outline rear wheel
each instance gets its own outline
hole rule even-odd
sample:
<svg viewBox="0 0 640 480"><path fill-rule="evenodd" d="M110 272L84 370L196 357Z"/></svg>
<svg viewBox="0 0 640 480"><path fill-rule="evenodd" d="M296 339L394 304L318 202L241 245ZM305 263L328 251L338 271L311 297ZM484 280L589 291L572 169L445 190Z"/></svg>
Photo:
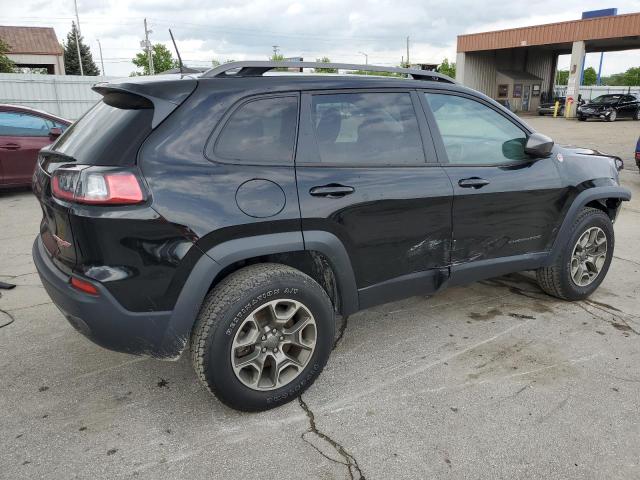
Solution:
<svg viewBox="0 0 640 480"><path fill-rule="evenodd" d="M550 295L567 300L580 300L587 297L596 290L606 275L613 255L614 241L614 233L610 218L603 211L593 208L584 208L574 223L569 241L565 249L558 257L552 266L538 269L536 274L539 285L544 291Z"/></svg>
<svg viewBox="0 0 640 480"><path fill-rule="evenodd" d="M224 403L233 408L246 411L266 410L283 404L298 396L312 384L324 367L331 351L335 328L334 311L330 300L323 288L304 273L287 266L276 264L260 264L247 267L231 274L212 290L205 300L192 335L191 344L192 362L201 382Z"/></svg>
<svg viewBox="0 0 640 480"><path fill-rule="evenodd" d="M639 121L640 121L640 108L638 109L637 109L633 117L634 120Z"/></svg>

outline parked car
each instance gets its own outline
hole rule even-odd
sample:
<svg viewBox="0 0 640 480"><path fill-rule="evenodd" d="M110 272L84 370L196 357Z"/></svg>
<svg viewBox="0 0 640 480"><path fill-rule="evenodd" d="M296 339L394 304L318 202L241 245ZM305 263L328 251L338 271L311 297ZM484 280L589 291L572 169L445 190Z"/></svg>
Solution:
<svg viewBox="0 0 640 480"><path fill-rule="evenodd" d="M56 139L72 122L45 112L21 106L0 104L0 188L26 186L30 186L36 163L39 150Z"/></svg>
<svg viewBox="0 0 640 480"><path fill-rule="evenodd" d="M359 65L321 64L323 68L387 71L408 74L412 79L370 75L267 74L282 62L238 62L221 65L202 74L132 78L94 86L103 99L41 154L33 189L44 210L40 232L33 245L34 262L49 296L78 331L105 348L173 360L188 351L200 381L223 402L239 410L256 411L278 406L300 395L320 374L333 347L336 317L414 295L430 295L447 287L523 270L534 270L543 290L559 298L578 301L590 295L603 281L612 259L614 240L613 221L630 192L620 186L614 158L591 151L559 147L491 99L436 72ZM316 63L288 62L287 67L318 68Z"/></svg>
<svg viewBox="0 0 640 480"><path fill-rule="evenodd" d="M635 120L640 120L640 99L634 95L628 94L608 94L599 96L578 107L577 112L578 120L585 121L589 118L596 118L613 122L619 118L631 118Z"/></svg>
<svg viewBox="0 0 640 480"><path fill-rule="evenodd" d="M558 101L559 105L557 116L564 116L566 97L562 97L558 97L552 102L546 103L542 103L538 106L537 111L539 116L549 115L553 115L555 108L555 102Z"/></svg>

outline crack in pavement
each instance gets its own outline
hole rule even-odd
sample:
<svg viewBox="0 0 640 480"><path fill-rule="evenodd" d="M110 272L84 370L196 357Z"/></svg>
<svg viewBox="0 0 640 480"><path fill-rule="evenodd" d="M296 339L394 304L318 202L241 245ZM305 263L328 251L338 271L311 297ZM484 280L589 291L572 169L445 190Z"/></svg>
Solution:
<svg viewBox="0 0 640 480"><path fill-rule="evenodd" d="M11 313L2 309L0 309L0 313L4 314L5 315L9 318L9 320L3 323L0 323L0 328L6 327L7 326L11 324L15 321L15 319Z"/></svg>
<svg viewBox="0 0 640 480"><path fill-rule="evenodd" d="M640 266L640 262L626 258L614 255L613 257L617 259L625 261L636 265Z"/></svg>
<svg viewBox="0 0 640 480"><path fill-rule="evenodd" d="M18 278L24 276L33 275L38 273L37 271L35 272L29 272L17 275L0 275L0 277L5 278L13 279Z"/></svg>
<svg viewBox="0 0 640 480"><path fill-rule="evenodd" d="M351 454L338 442L323 432L318 429L315 420L315 416L313 412L304 401L301 395L298 398L300 406L307 416L309 423L309 429L305 432L301 434L301 439L317 451L320 455L334 463L344 465L347 469L350 480L366 480L364 475L361 470L355 457ZM315 445L308 440L305 435L312 433L329 444L345 461L336 460L322 451Z"/></svg>

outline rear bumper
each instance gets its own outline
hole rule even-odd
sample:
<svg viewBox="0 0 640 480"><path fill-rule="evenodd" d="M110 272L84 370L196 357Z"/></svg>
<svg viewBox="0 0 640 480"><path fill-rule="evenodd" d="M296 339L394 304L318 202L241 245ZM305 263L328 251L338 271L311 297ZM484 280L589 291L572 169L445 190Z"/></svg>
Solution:
<svg viewBox="0 0 640 480"><path fill-rule="evenodd" d="M181 349L175 347L181 344L183 348L186 342L167 342L165 338L172 312L132 312L123 308L105 287L99 283L93 282L100 294L96 296L83 293L70 286L68 277L53 264L39 236L33 244L32 254L35 265L45 289L53 301L74 328L95 343L107 349L127 353L168 359L179 356Z"/></svg>

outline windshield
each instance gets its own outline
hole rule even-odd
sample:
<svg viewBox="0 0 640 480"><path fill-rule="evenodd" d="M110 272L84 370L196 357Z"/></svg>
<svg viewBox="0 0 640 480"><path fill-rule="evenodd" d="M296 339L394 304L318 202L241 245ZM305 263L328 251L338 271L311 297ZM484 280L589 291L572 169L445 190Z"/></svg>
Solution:
<svg viewBox="0 0 640 480"><path fill-rule="evenodd" d="M621 95L601 95L590 101L592 102L589 103L598 104L608 104L617 103L621 97Z"/></svg>

